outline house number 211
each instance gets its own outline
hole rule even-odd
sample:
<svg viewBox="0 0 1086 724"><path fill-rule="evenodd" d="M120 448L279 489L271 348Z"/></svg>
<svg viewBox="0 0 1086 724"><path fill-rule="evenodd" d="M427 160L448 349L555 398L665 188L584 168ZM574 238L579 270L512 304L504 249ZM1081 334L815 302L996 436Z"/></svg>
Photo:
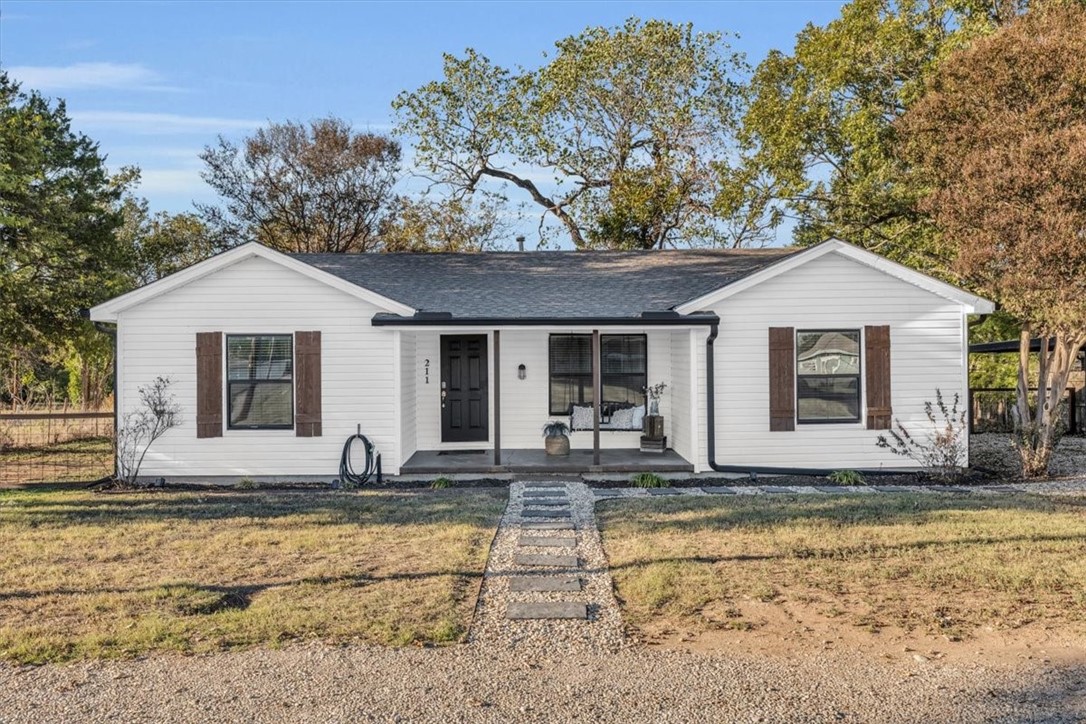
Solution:
<svg viewBox="0 0 1086 724"><path fill-rule="evenodd" d="M425 358L424 363L424 374L425 384L429 384L430 380L430 360Z"/></svg>

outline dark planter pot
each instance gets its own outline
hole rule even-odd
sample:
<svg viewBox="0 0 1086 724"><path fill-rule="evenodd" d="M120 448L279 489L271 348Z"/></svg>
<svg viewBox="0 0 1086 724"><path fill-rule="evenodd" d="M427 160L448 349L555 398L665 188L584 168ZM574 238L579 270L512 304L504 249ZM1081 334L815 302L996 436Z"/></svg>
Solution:
<svg viewBox="0 0 1086 724"><path fill-rule="evenodd" d="M646 438L653 440L662 440L664 437L664 417L661 415L647 415L643 421L643 433Z"/></svg>
<svg viewBox="0 0 1086 724"><path fill-rule="evenodd" d="M570 452L570 445L569 438L565 435L545 436L545 448L547 455L554 456L568 456Z"/></svg>

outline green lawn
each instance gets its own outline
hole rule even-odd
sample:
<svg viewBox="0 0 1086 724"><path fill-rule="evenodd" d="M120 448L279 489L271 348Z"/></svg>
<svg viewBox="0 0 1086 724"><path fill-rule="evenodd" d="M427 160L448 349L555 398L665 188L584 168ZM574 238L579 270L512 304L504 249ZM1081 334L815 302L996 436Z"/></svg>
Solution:
<svg viewBox="0 0 1086 724"><path fill-rule="evenodd" d="M0 492L0 657L19 662L50 662L82 658L127 656L162 650L195 652L306 639L398 645L458 641L468 628L491 539L505 504L505 491L335 492L177 492L103 493L42 488Z"/></svg>
<svg viewBox="0 0 1086 724"><path fill-rule="evenodd" d="M759 624L744 614L745 602L806 606L822 616L875 631L888 626L965 638L982 625L1005 629L1035 623L1086 631L1086 500L1053 500L1030 497L879 495L678 498L607 501L599 509L604 543L625 617L632 624L695 634L715 629L747 629Z"/></svg>

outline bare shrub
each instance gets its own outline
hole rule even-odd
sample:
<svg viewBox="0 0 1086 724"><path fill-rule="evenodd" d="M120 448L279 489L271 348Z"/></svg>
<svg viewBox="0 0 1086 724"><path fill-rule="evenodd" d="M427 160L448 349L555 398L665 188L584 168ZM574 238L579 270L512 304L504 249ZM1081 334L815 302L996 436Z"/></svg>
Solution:
<svg viewBox="0 0 1086 724"><path fill-rule="evenodd" d="M132 486L137 485L140 468L150 446L171 429L181 424L181 410L174 395L169 392L170 379L159 376L150 385L139 387L140 408L126 414L117 435L117 476L119 482Z"/></svg>
<svg viewBox="0 0 1086 724"><path fill-rule="evenodd" d="M968 446L966 411L960 404L960 395L955 393L952 403L948 407L941 391L936 388L936 400L934 404L930 401L924 403L925 414L931 425L930 433L921 438L909 431L896 417L894 426L887 435L879 435L876 442L878 447L890 450L893 454L909 458L919 463L927 474L941 480L955 480L963 474Z"/></svg>

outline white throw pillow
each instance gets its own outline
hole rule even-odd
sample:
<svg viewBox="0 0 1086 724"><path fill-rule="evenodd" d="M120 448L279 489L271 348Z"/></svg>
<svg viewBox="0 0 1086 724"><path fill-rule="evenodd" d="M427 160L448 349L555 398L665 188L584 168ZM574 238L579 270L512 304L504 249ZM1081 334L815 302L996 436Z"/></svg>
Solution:
<svg viewBox="0 0 1086 724"><path fill-rule="evenodd" d="M630 427L634 429L642 429L643 425L643 420L645 416L645 408L643 404L632 409L631 422Z"/></svg>
<svg viewBox="0 0 1086 724"><path fill-rule="evenodd" d="M618 430L626 430L632 428L635 408L626 408L615 411L612 415L609 427Z"/></svg>
<svg viewBox="0 0 1086 724"><path fill-rule="evenodd" d="M572 406L571 426L573 430L584 430L593 429L593 408L590 406Z"/></svg>

